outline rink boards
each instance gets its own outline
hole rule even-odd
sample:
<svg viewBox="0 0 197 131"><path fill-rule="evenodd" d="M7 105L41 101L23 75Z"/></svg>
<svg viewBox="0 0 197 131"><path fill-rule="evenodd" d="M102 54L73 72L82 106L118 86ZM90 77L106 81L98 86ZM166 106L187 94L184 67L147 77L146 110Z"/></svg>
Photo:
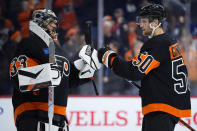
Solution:
<svg viewBox="0 0 197 131"><path fill-rule="evenodd" d="M67 115L70 125L70 131L107 131L111 130L116 131L141 131L142 120L143 116L141 112L141 102L140 97L122 96L117 97L105 96L96 97L94 96L70 96L68 100ZM13 110L11 101L11 97L0 97L0 131L16 131L14 124L13 115ZM193 128L197 129L197 97L192 97L191 101L192 103L192 118L184 118L183 120L190 124ZM180 124L177 124L175 131L185 131L189 130Z"/></svg>

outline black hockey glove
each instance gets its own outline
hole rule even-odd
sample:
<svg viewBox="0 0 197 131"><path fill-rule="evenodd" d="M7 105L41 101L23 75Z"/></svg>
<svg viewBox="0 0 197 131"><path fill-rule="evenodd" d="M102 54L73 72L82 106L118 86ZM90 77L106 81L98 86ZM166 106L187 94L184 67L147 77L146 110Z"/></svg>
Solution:
<svg viewBox="0 0 197 131"><path fill-rule="evenodd" d="M105 65L107 66L105 67L110 67L111 69L111 58L115 57L116 56L118 55L108 47L103 47L105 48L100 48L98 51L98 56L99 62L104 64Z"/></svg>

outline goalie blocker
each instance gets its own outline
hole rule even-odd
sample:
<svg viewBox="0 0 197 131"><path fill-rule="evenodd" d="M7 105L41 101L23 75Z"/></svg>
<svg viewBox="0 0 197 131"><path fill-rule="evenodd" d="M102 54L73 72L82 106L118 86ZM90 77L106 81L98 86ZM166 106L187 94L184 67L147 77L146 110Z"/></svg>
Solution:
<svg viewBox="0 0 197 131"><path fill-rule="evenodd" d="M24 68L19 69L18 74L19 83L19 87L21 92L31 91L35 91L45 87L52 86L54 87L59 85L61 81L61 76L59 71L51 68L51 63L46 63L48 64L44 64L36 66Z"/></svg>

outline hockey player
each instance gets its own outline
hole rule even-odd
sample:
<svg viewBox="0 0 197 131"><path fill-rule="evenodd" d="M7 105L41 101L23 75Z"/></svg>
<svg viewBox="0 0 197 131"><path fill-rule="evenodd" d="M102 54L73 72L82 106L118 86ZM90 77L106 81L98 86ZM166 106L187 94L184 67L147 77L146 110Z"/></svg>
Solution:
<svg viewBox="0 0 197 131"><path fill-rule="evenodd" d="M144 7L140 9L139 24L142 31L143 35L148 36L150 39L146 42L144 44L139 53L130 61L126 61L120 58L116 53L111 50L107 48L103 48L99 49L98 53L98 57L99 61L103 63L107 67L114 71L118 75L124 78L129 80L136 81L141 80L141 88L139 92L142 99L142 112L144 116L143 118L142 131L173 131L177 122L179 118L184 117L191 117L190 92L188 82L188 72L177 42L164 32L162 28L162 23L165 19L166 15L163 6L156 4L151 4ZM85 52L85 49L80 50ZM82 51L80 53L84 54L85 55Z"/></svg>
<svg viewBox="0 0 197 131"><path fill-rule="evenodd" d="M63 131L65 126L67 101L69 88L89 81L89 77L93 77L95 69L99 68L101 66L98 61L97 57L95 57L94 66L89 66L88 64L84 63L82 59L77 60L73 63L70 63L66 57L65 59L64 53L61 48L57 43L57 32L56 34L57 26L57 18L55 14L50 10L42 9L44 10L34 10L32 20L29 27L31 34L29 37L25 38L19 43L14 57L11 62L10 67L10 77L14 84L14 91L12 99L14 110L14 118L17 131L44 131L48 123L48 86L54 86L54 111L53 124L55 131ZM49 46L51 38L55 44L55 63L49 63ZM95 49L92 54L97 53ZM84 68L89 70L83 72ZM85 79L79 79L81 78L87 78Z"/></svg>

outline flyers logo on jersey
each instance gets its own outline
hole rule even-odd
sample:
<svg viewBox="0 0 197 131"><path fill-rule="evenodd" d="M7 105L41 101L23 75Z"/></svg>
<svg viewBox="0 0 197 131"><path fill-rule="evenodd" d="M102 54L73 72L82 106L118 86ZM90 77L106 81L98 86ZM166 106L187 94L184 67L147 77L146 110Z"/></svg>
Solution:
<svg viewBox="0 0 197 131"><path fill-rule="evenodd" d="M68 76L69 74L69 63L68 62L64 62L64 71L63 72L65 76Z"/></svg>
<svg viewBox="0 0 197 131"><path fill-rule="evenodd" d="M144 53L141 53L137 55L132 59L132 63L133 65L138 67L138 70L142 73L148 74L152 69L157 68L160 64L160 62L159 62L153 58L153 56L148 54L147 52L142 52Z"/></svg>
<svg viewBox="0 0 197 131"><path fill-rule="evenodd" d="M52 65L52 69L53 68L57 70L61 73L61 77L63 75L68 76L70 72L70 66L69 62L65 57L57 55L55 55L55 62L56 60L55 64Z"/></svg>
<svg viewBox="0 0 197 131"><path fill-rule="evenodd" d="M64 62L64 68L67 72L68 70L68 63Z"/></svg>

